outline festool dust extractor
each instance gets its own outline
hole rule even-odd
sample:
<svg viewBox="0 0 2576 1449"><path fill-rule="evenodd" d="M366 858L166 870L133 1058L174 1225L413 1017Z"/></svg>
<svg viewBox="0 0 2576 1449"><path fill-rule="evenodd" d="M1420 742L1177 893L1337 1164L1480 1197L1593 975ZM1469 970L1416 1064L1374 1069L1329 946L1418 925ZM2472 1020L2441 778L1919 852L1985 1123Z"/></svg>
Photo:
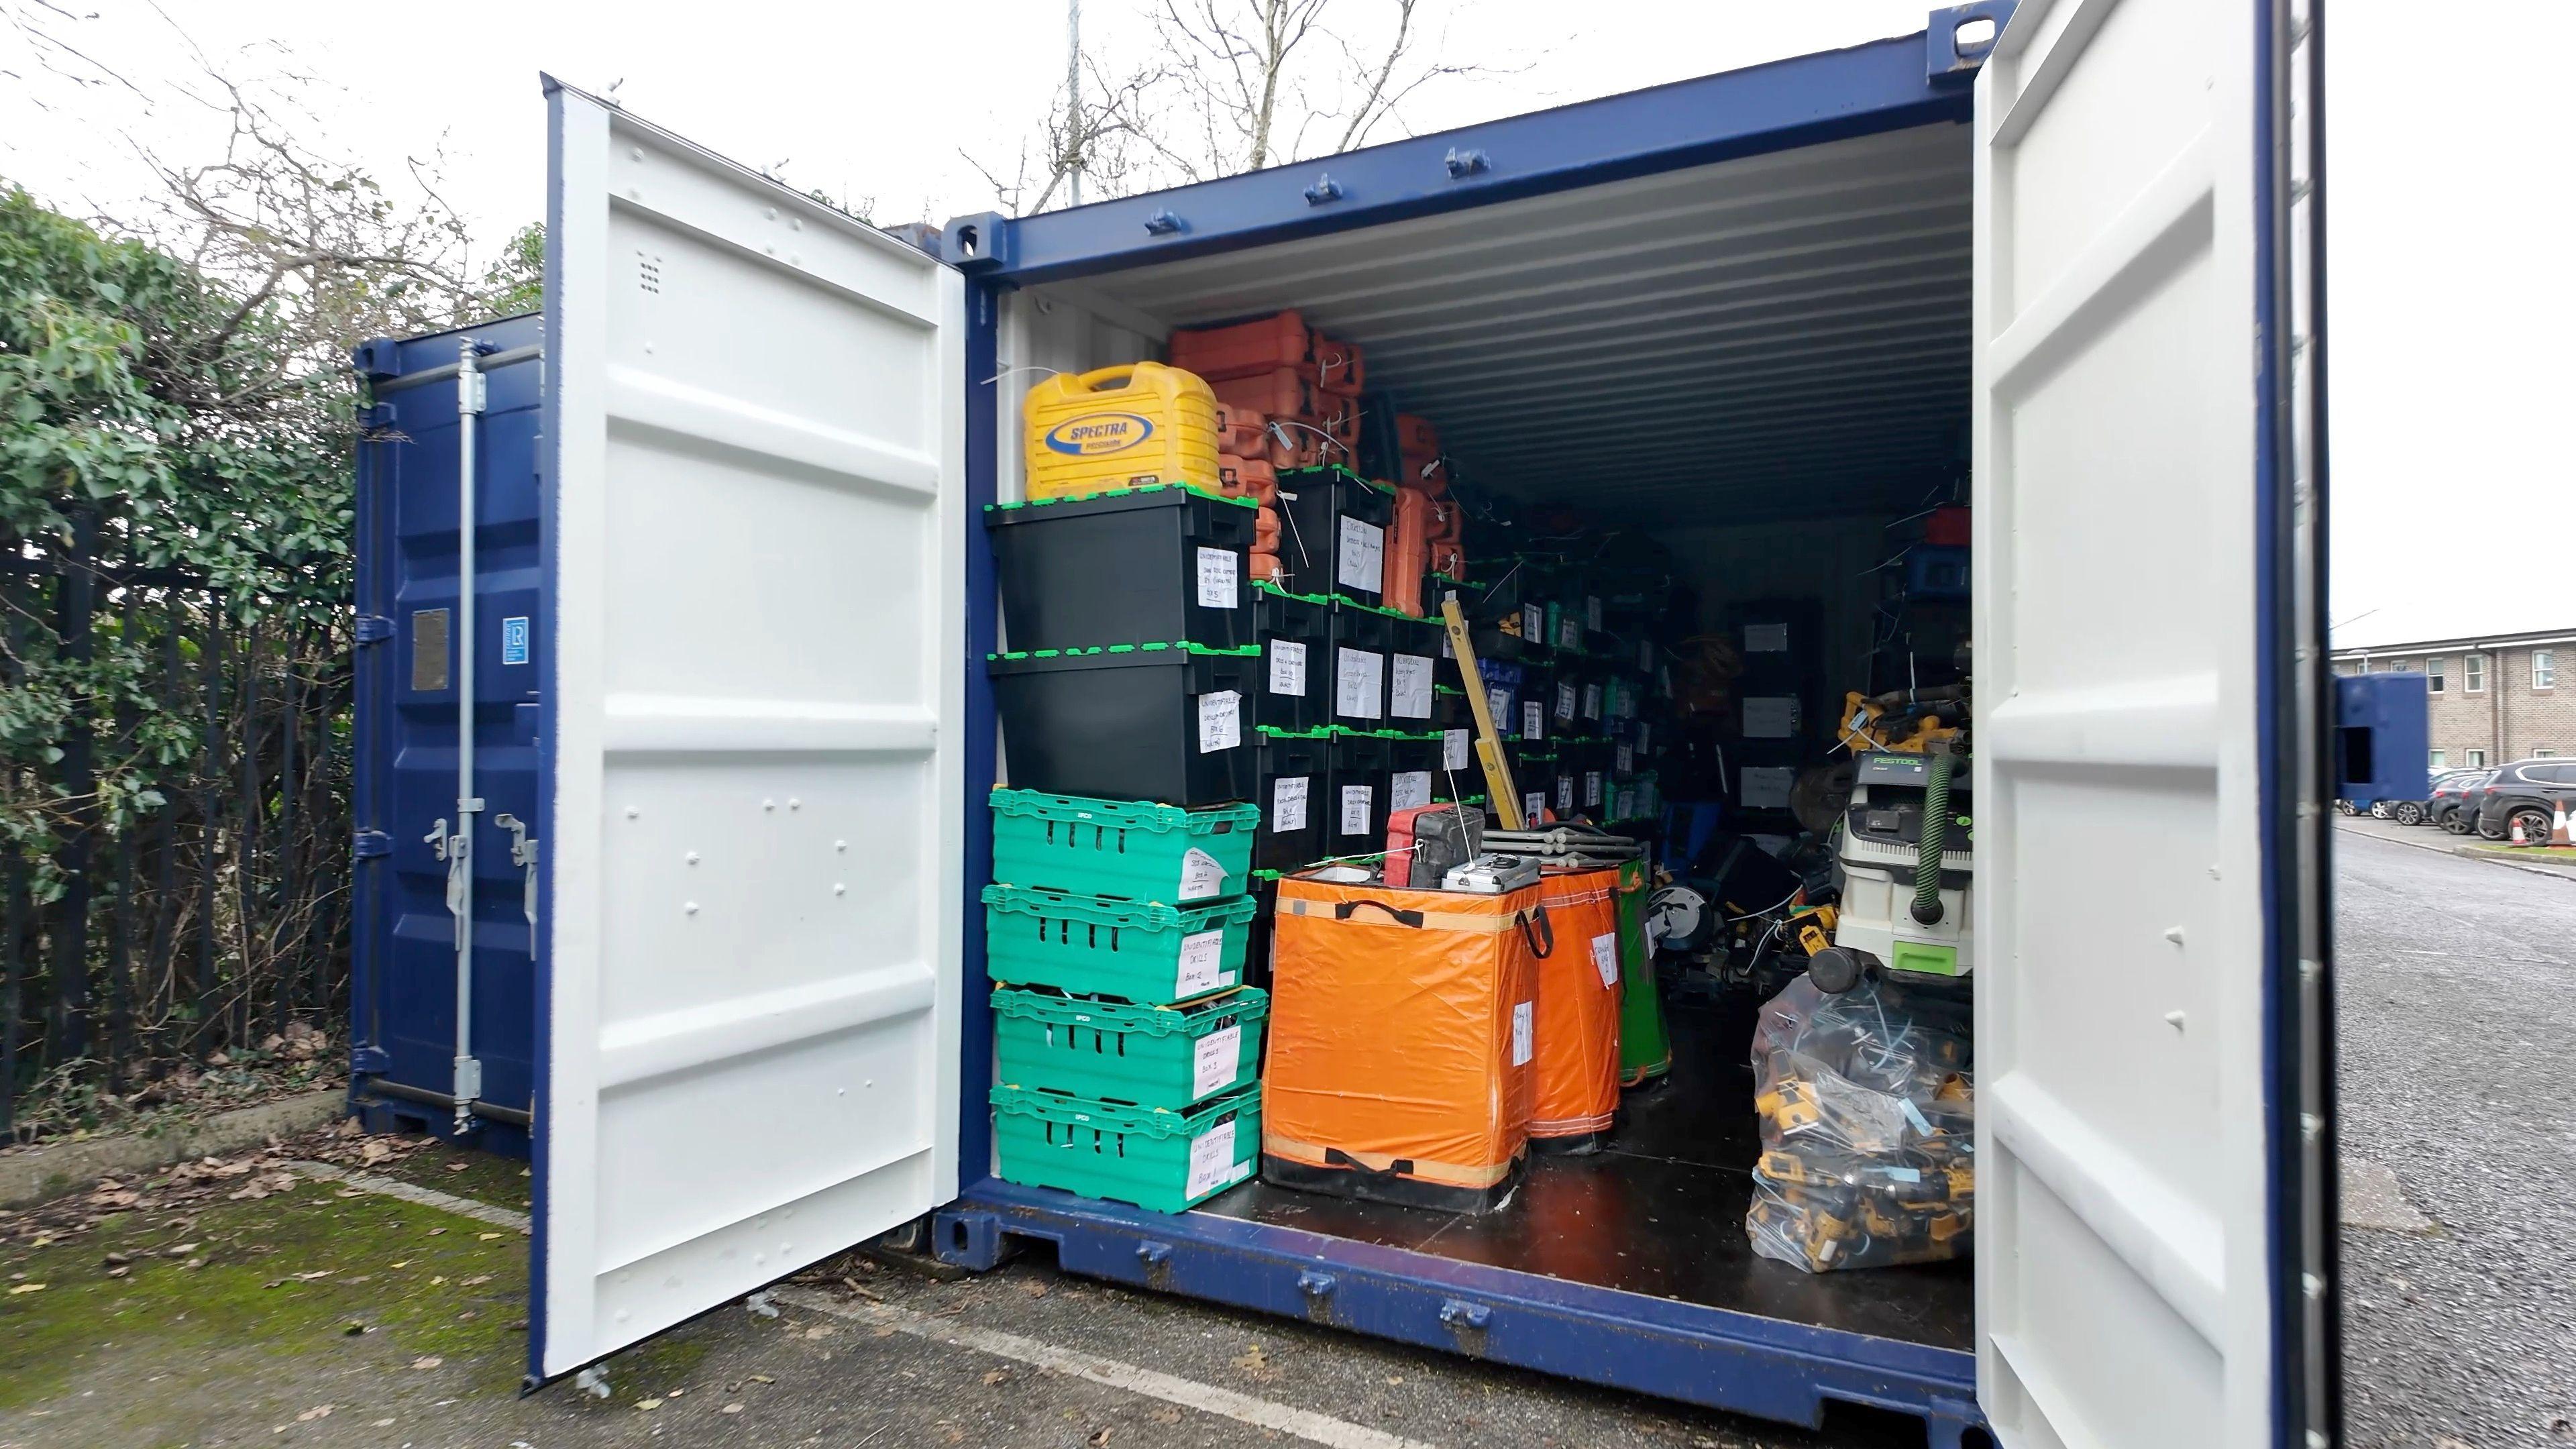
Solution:
<svg viewBox="0 0 2576 1449"><path fill-rule="evenodd" d="M1810 956L1809 975L1826 992L1848 991L1867 974L1886 972L1965 979L1974 965L1971 920L1972 846L1969 757L1942 740L1924 752L1872 751L1859 756L1853 791L1835 837L1840 899L1831 948Z"/></svg>

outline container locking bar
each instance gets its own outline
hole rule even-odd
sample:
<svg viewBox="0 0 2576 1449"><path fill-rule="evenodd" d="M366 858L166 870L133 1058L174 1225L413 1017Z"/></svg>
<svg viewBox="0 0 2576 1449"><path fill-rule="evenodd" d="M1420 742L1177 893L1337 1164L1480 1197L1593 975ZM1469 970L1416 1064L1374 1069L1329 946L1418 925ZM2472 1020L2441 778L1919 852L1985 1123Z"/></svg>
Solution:
<svg viewBox="0 0 2576 1449"><path fill-rule="evenodd" d="M460 341L456 372L458 420L458 592L453 653L457 706L457 832L448 843L448 903L455 920L455 1048L453 1066L454 1129L459 1134L472 1130L478 1120L472 1108L482 1089L481 1065L472 1048L473 970L473 876L469 851L474 819L485 807L475 790L475 715L478 642L476 611L478 589L476 467L478 420L486 407L486 379L479 366L479 344L470 338Z"/></svg>

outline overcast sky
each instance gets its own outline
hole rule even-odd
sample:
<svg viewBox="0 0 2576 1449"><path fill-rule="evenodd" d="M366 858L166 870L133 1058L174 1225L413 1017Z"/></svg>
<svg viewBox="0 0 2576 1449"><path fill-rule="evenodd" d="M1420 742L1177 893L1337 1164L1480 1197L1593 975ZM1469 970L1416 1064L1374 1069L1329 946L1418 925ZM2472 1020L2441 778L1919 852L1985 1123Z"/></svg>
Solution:
<svg viewBox="0 0 2576 1449"><path fill-rule="evenodd" d="M0 172L65 210L117 213L147 185L136 145L176 157L212 156L222 142L214 115L172 93L196 71L191 45L237 76L313 75L320 146L386 176L443 151L447 193L489 244L542 213L543 115L536 77L542 69L794 183L872 205L878 220L937 219L992 205L990 191L962 153L1003 160L1039 118L1063 71L1063 0L987 0L982 4L522 4L504 7L350 5L344 0L84 0L65 9L97 19L50 26L132 83L74 86L37 64L22 33L0 28ZM2576 8L2556 0L2494 0L2480 7L2478 64L2436 64L2406 6L2344 3L2333 10L2331 87L2333 564L2339 644L2576 625L2576 572L2539 550L2566 547L2576 518L2576 463L2562 420L2576 391L2576 266L2567 261L2565 121L2550 64L2576 41ZM1429 130L1921 29L1924 0L1778 4L1707 0L1568 6L1550 0L1464 0L1448 9L1442 55L1509 71L1425 91L1404 115L1410 129ZM1086 0L1086 40L1112 53L1143 43L1134 0Z"/></svg>

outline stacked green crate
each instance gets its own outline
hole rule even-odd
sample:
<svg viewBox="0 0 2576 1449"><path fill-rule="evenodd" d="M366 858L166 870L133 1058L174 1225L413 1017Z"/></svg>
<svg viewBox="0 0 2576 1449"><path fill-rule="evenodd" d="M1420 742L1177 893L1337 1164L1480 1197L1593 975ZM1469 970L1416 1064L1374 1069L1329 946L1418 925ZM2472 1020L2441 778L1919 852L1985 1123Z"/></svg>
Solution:
<svg viewBox="0 0 2576 1449"><path fill-rule="evenodd" d="M1245 957L1256 900L1247 892L1260 810L1252 803L1190 809L1150 802L1101 800L1004 789L992 793L995 883L983 891L998 1084L991 1093L1002 1177L1174 1212L1248 1177L1258 1138L1258 1066L1268 995L1244 984Z"/></svg>

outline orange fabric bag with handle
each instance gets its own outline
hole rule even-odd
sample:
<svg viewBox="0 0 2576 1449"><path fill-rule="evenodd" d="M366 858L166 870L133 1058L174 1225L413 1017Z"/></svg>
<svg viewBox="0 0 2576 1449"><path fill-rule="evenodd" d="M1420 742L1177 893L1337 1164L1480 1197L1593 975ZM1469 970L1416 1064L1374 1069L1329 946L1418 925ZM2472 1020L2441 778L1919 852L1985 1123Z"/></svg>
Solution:
<svg viewBox="0 0 2576 1449"><path fill-rule="evenodd" d="M1282 1186L1462 1211L1487 1210L1508 1198L1523 1160L1530 1107L1537 970L1555 946L1538 885L1499 895L1391 888L1372 882L1346 884L1293 875L1280 881L1274 914L1268 1059L1263 1076L1263 1177Z"/></svg>
<svg viewBox="0 0 2576 1449"><path fill-rule="evenodd" d="M1594 1152L1609 1137L1619 1105L1620 989L1615 870L1586 870L1545 875L1538 887L1556 937L1557 948L1538 964L1535 1073L1530 1137L1534 1150L1571 1153Z"/></svg>

